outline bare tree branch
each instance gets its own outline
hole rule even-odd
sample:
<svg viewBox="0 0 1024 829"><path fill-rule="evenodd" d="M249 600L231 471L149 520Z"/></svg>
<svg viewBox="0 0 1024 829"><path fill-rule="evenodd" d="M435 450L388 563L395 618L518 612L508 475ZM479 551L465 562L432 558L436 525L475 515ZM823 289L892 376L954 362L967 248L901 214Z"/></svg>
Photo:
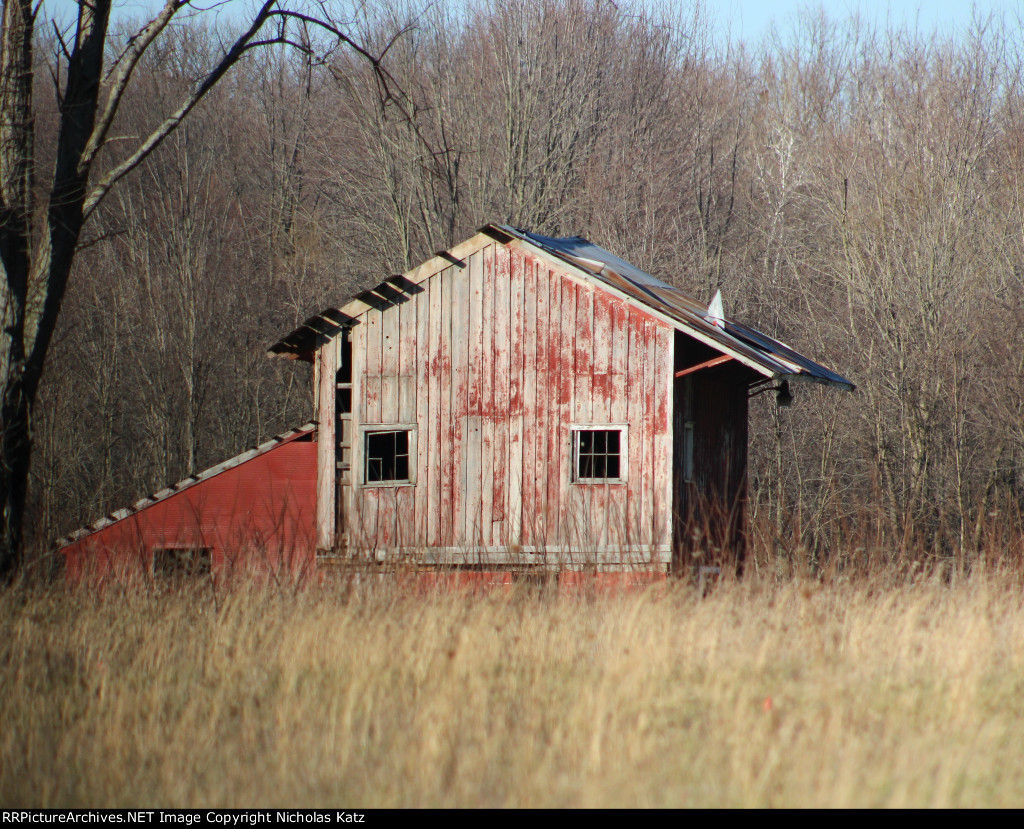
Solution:
<svg viewBox="0 0 1024 829"><path fill-rule="evenodd" d="M203 79L175 112L169 116L146 138L135 152L103 176L86 198L83 209L84 219L88 218L113 186L133 169L160 145L165 138L172 133L195 106L252 45L253 39L269 18L277 0L267 0L261 7L249 28L238 38L213 69ZM173 5L177 8L176 0L168 0L165 12Z"/></svg>
<svg viewBox="0 0 1024 829"><path fill-rule="evenodd" d="M80 165L84 170L89 168L96 154L104 145L107 134L115 118L134 70L148 48L166 27L179 9L185 4L184 0L167 0L161 12L134 35L114 65L118 71L108 92L105 106L99 117L83 153Z"/></svg>

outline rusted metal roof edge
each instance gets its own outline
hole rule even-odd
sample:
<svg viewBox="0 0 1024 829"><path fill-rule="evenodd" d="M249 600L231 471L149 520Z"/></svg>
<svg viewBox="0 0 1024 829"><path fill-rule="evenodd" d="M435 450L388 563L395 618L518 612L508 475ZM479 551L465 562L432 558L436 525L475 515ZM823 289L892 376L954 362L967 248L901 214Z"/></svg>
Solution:
<svg viewBox="0 0 1024 829"><path fill-rule="evenodd" d="M594 286L609 292L673 328L686 334L720 352L726 353L744 365L767 378L771 378L781 372L785 372L789 367L772 360L773 365L767 365L765 360L743 353L749 350L738 343L735 347L722 343L719 339L710 337L692 325L671 315L667 311L649 304L617 287L599 276L552 251L535 244L528 239L515 237L515 242L529 245L531 249L552 264L564 270L567 266L573 269L573 275Z"/></svg>
<svg viewBox="0 0 1024 829"><path fill-rule="evenodd" d="M786 344L757 330L738 322L727 320L726 327L734 329L734 335L742 339L746 339L770 352L778 359L789 362L817 377L829 381L825 384L848 389L852 391L855 387L848 379L796 351Z"/></svg>
<svg viewBox="0 0 1024 829"><path fill-rule="evenodd" d="M856 390L856 385L848 381L839 381L806 372L798 373L778 373L771 379L780 381L784 380L805 382L837 388L852 392Z"/></svg>
<svg viewBox="0 0 1024 829"><path fill-rule="evenodd" d="M221 473L237 467L278 447L286 444L315 431L317 425L314 420L282 433L223 462L173 484L126 507L56 540L55 544L58 551L92 534L108 527L146 508L180 493L197 484L210 479Z"/></svg>

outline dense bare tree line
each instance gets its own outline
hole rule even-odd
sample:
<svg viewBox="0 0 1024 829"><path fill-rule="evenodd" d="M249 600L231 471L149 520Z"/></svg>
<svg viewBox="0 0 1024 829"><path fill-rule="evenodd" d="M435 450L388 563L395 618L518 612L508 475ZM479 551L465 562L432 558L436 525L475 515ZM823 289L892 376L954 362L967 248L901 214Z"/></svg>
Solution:
<svg viewBox="0 0 1024 829"><path fill-rule="evenodd" d="M0 536L0 580L7 582L22 570L26 509L36 437L40 424L41 385L69 289L83 279L78 261L83 248L104 238L105 234L90 240L87 230L102 223L97 217L106 199L168 139L221 81L253 51L284 47L320 64L340 49L348 49L368 64L383 91L391 83L377 56L347 33L350 20L336 17L335 10L319 0L264 0L249 9L233 31L219 31L204 43L187 21L219 9L194 7L191 0L165 0L148 20L111 31L113 0L77 0L71 20L47 20L42 3L31 0L3 0L0 10ZM197 246L213 224L187 222L177 240L188 242L185 250L150 248L157 266L165 265L179 277L189 354L178 365L187 385L186 454L192 466L198 442L193 426L203 405L201 321L195 302L202 294L192 268L205 262L207 253ZM187 174L179 181L185 201L206 176ZM162 280L150 279L145 294L159 298L161 292L148 289Z"/></svg>
<svg viewBox="0 0 1024 829"><path fill-rule="evenodd" d="M40 397L31 498L31 534L40 550L54 536L307 418L311 406L301 370L265 359L264 348L308 314L467 236L486 221L506 222L548 234L580 233L706 301L721 286L728 310L849 376L860 387L854 395L800 387L792 410L778 410L769 394L755 398L751 434L751 522L780 552L818 559L926 549L937 556L979 550L993 531L1017 521L1024 478L1024 269L1022 40L1018 19L985 19L953 40L804 14L788 32L746 47L724 47L701 9L682 12L582 0L491 0L473 7L396 5L362 13L359 36L371 51L385 52L388 83L351 52L317 64L298 51L267 50L250 56L101 207L74 275ZM184 24L139 66L140 79L121 116L145 130L215 49L213 32Z"/></svg>

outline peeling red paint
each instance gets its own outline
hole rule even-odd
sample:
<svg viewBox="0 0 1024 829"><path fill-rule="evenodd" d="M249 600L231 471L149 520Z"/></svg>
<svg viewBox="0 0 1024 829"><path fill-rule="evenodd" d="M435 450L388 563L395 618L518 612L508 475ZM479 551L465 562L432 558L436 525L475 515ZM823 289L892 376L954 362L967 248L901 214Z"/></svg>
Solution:
<svg viewBox="0 0 1024 829"><path fill-rule="evenodd" d="M399 544L413 548L471 549L516 544L537 547L651 543L665 518L654 513L670 504L670 476L653 478L655 438L669 439L672 377L658 374L657 348L671 349L673 329L651 316L519 249L489 244L466 258L466 268L448 268L420 282L421 292L410 296L401 313L415 319L434 308L427 339L402 339L403 370L428 373L427 382L411 386L430 390L428 409L439 395L440 412L417 417L418 440L426 442L416 484L402 493L409 503L403 507L381 506L373 488L356 488L352 512L383 517L390 526L378 531L372 546ZM574 483L570 424L619 424L630 423L626 454L630 473L626 483L602 486ZM370 354L364 363L364 387L370 395L387 382L386 365ZM412 517L432 509L440 513L426 536ZM380 422L398 422L399 413L383 410ZM405 355L406 342L416 353Z"/></svg>

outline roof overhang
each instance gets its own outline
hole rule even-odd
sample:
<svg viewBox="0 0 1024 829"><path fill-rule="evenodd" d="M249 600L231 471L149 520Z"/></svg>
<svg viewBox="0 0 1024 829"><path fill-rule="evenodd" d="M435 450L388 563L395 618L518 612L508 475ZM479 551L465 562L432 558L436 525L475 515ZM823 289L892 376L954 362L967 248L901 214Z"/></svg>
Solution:
<svg viewBox="0 0 1024 829"><path fill-rule="evenodd" d="M314 352L329 341L344 329L357 324L357 320L334 308L329 308L305 320L300 326L278 341L268 349L268 355L282 358L312 362Z"/></svg>
<svg viewBox="0 0 1024 829"><path fill-rule="evenodd" d="M490 241L528 248L529 252L578 278L617 296L673 328L744 365L766 379L810 382L853 391L856 386L844 377L802 355L780 341L727 317L717 323L708 318L708 306L581 237L548 237L504 225L489 224L479 229L476 235L449 250L438 253L419 266L357 295L339 309L330 308L312 317L269 349L269 355L312 362L315 351L347 328L358 324L358 317L369 308L382 309L408 301L412 295L423 290L419 283L448 267L465 268L467 256Z"/></svg>
<svg viewBox="0 0 1024 829"><path fill-rule="evenodd" d="M420 283L444 268L453 267L466 268L465 257L490 240L480 232L464 242L446 251L439 252L422 264L402 274L393 275L377 285L357 294L339 308L329 308L311 317L268 349L268 356L312 362L315 351L345 330L359 324L359 317L370 308L381 310L407 302L414 295L423 291Z"/></svg>
<svg viewBox="0 0 1024 829"><path fill-rule="evenodd" d="M670 285L642 271L581 237L551 238L505 226L491 226L483 231L493 230L495 238L529 246L532 251L564 267L568 266L591 282L595 282L687 335L750 368L765 378L816 383L852 391L856 388L849 380L797 352L788 346L743 324L726 318L721 328L707 318L707 307Z"/></svg>

